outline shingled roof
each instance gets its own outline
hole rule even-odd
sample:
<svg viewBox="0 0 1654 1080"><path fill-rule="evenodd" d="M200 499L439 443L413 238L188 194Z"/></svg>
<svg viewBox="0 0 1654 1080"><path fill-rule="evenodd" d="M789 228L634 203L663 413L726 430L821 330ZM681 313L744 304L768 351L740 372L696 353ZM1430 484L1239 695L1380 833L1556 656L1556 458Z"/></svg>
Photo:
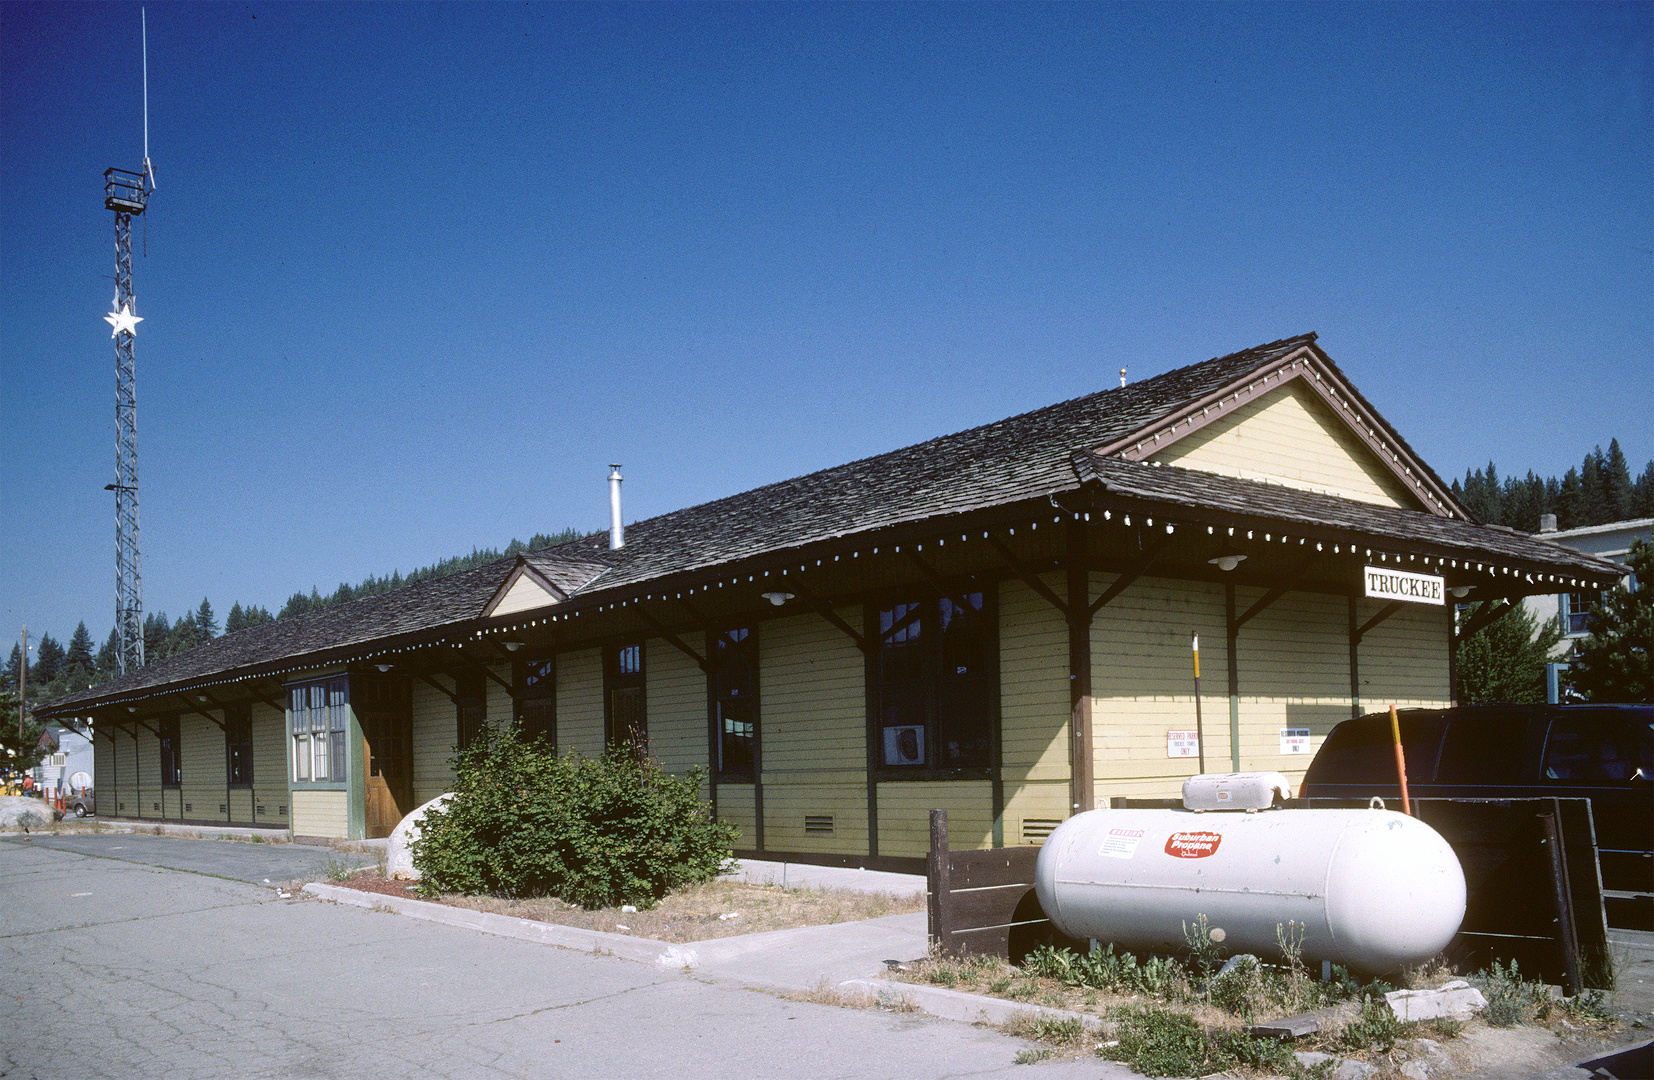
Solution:
<svg viewBox="0 0 1654 1080"><path fill-rule="evenodd" d="M624 549L608 551L605 533L519 556L575 602L625 591L670 575L690 573L880 529L1070 492L1092 481L1113 493L1163 503L1260 515L1452 549L1489 552L1586 576L1615 576L1616 564L1539 540L1452 517L1378 506L1286 487L1145 463L1098 458L1091 450L1151 427L1177 410L1307 349L1384 428L1386 436L1439 486L1443 485L1317 347L1313 333L1269 343L939 438L631 524ZM137 697L180 685L199 685L336 663L467 630L518 564L508 560L217 639L94 689L67 696L40 710L41 715L71 715L78 706Z"/></svg>

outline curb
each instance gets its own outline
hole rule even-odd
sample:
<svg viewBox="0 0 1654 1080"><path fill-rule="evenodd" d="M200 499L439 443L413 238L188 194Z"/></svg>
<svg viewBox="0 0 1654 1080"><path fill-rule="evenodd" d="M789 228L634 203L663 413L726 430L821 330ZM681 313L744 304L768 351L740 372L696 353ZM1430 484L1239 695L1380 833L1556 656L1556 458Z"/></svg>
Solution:
<svg viewBox="0 0 1654 1080"><path fill-rule="evenodd" d="M714 977L774 991L805 991L811 989L733 973L721 962L702 968L695 943L677 944L475 911L415 899L392 896L311 882L302 891L319 899L370 910L384 910L424 921L562 948L610 954L628 960L670 968L694 967ZM905 999L925 1013L943 1019L973 1023L1001 1024L1019 1015L1078 1021L1095 1031L1103 1024L1096 1016L1074 1011L1019 1003L942 988L874 979L853 979L836 984L842 991L866 993L884 1001Z"/></svg>
<svg viewBox="0 0 1654 1080"><path fill-rule="evenodd" d="M695 964L699 957L692 945L678 945L624 935L589 930L454 907L416 899L391 896L318 883L304 885L303 892L331 902L372 910L386 910L415 919L558 947L590 952L608 953L625 959L677 968Z"/></svg>
<svg viewBox="0 0 1654 1080"><path fill-rule="evenodd" d="M1095 1015L1069 1010L1021 1003L935 987L884 980L854 979L838 984L839 989L869 993L883 1000L904 999L928 1014L944 1019L973 1023L1002 1024L1017 1016L1079 1021L1093 1032L1102 1032L1104 1022Z"/></svg>

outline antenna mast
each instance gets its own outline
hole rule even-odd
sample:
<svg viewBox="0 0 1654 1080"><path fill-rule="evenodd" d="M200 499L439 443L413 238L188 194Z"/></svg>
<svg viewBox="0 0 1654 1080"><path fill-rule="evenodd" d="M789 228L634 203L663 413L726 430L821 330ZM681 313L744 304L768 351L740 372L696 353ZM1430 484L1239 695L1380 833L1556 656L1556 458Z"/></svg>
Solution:
<svg viewBox="0 0 1654 1080"><path fill-rule="evenodd" d="M143 14L144 119L144 171L136 173L111 167L105 171L105 206L115 214L116 292L111 313L104 318L112 327L116 366L116 480L105 489L114 491L116 499L116 630L119 646L115 662L118 675L136 671L144 665L141 565L139 542L138 463L136 445L135 329L142 319L135 314L131 272L131 216L144 214L154 182L148 152L147 73L147 17Z"/></svg>

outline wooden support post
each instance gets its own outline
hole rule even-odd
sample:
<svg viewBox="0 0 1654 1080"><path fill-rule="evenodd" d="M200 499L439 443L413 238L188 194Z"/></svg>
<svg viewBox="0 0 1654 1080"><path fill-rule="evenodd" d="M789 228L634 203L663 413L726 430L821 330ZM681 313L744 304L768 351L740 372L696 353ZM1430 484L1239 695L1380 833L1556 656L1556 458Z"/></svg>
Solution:
<svg viewBox="0 0 1654 1080"><path fill-rule="evenodd" d="M930 844L927 861L928 917L929 944L936 955L949 955L952 944L948 928L949 921L951 861L949 842L948 811L944 809L932 809L929 816Z"/></svg>
<svg viewBox="0 0 1654 1080"><path fill-rule="evenodd" d="M1085 520L1077 517L1068 523L1067 537L1066 570L1068 596L1065 609L1068 630L1071 745L1071 815L1095 809L1092 715L1092 695L1088 536Z"/></svg>
<svg viewBox="0 0 1654 1080"><path fill-rule="evenodd" d="M1240 772L1239 732L1240 728L1238 701L1239 697L1239 685L1237 648L1239 624L1236 619L1236 593L1234 583L1226 583L1225 590L1226 616L1226 647L1228 674L1229 715L1230 723L1230 743L1232 771Z"/></svg>

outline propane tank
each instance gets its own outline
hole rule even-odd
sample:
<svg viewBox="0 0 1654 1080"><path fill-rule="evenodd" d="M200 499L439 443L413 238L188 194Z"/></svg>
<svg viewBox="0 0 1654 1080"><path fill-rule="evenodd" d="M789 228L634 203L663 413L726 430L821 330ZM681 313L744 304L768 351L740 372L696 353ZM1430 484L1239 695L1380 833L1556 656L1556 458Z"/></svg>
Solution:
<svg viewBox="0 0 1654 1080"><path fill-rule="evenodd" d="M1274 810L1255 813L1196 813L1186 810L1109 810L1080 813L1053 830L1037 858L1035 887L1041 906L1057 928L1071 937L1164 953L1186 950L1185 930L1204 914L1211 939L1230 952L1280 957L1276 927L1293 921L1303 928L1302 951L1305 961L1331 961L1362 972L1380 973L1427 960L1442 950L1456 934L1465 912L1466 892L1462 869L1448 842L1422 821L1386 810Z"/></svg>

